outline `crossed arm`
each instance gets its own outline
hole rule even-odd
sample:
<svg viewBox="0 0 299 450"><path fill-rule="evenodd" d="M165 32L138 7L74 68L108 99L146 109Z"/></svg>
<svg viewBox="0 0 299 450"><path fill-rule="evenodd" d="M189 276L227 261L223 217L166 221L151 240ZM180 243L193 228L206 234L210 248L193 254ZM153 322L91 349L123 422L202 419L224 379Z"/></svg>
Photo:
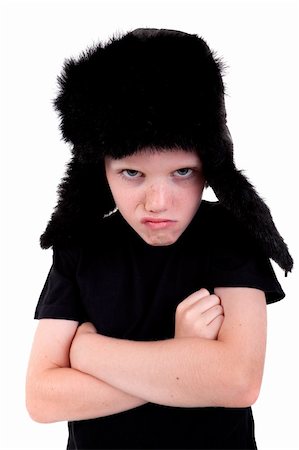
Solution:
<svg viewBox="0 0 299 450"><path fill-rule="evenodd" d="M261 384L264 362L266 339L266 309L264 293L258 290L246 288L219 288L214 291L221 299L225 318L220 329L217 339L208 339L196 336L196 332L181 334L172 339L150 342L140 342L112 338L94 333L93 325L85 324L78 328L76 322L68 322L68 330L62 330L56 343L56 349L64 347L58 360L55 351L53 360L48 349L54 345L43 341L54 337L48 332L38 331L33 349L28 371L27 388L28 409L35 420L46 422L61 420L77 420L102 416L133 408L148 402L152 402L172 406L216 406L241 407L250 405L256 400ZM42 327L52 327L47 319Z"/></svg>

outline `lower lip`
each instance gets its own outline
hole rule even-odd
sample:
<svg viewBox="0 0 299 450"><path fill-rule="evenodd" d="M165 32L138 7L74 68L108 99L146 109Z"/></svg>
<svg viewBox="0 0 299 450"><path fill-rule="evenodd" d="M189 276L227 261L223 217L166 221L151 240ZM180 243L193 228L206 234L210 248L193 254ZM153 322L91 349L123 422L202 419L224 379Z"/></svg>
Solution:
<svg viewBox="0 0 299 450"><path fill-rule="evenodd" d="M149 227L154 230L167 228L174 224L176 222L172 221L154 222L147 221L143 224Z"/></svg>

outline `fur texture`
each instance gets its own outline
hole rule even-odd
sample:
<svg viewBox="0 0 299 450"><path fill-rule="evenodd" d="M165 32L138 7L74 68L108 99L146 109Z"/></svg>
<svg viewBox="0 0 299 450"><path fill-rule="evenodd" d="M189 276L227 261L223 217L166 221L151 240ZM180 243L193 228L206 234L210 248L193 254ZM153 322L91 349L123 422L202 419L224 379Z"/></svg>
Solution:
<svg viewBox="0 0 299 450"><path fill-rule="evenodd" d="M59 80L59 92L54 105L60 116L60 127L64 139L72 144L73 157L58 190L58 202L46 229L41 238L42 249L56 244L64 246L79 240L86 234L92 235L101 222L104 214L112 210L114 206L103 168L103 158L107 155L117 158L129 155L143 148L153 148L167 149L171 148L196 149L202 161L205 177L223 206L231 212L247 229L259 244L266 255L278 263L287 272L292 270L293 262L286 245L277 230L267 206L241 172L236 169L233 159L233 144L227 127L222 76L224 67L202 38L175 30L139 29L120 36L115 36L105 44L99 44L82 53L79 58L66 60Z"/></svg>

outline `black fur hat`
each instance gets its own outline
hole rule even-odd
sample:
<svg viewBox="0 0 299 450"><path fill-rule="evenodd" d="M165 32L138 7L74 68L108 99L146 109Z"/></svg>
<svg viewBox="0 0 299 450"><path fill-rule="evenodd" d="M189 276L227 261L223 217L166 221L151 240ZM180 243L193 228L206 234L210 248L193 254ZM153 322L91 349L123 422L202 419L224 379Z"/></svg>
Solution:
<svg viewBox="0 0 299 450"><path fill-rule="evenodd" d="M77 59L66 60L61 76L58 78L60 90L54 104L61 118L61 129L64 139L72 144L72 159L58 190L58 203L40 240L42 248L48 248L54 244L67 245L96 230L104 215L114 208L113 199L105 177L103 159L107 155L118 158L130 155L143 148L171 148L196 149L202 161L205 178L214 191L220 203L242 223L256 240L266 255L278 263L286 272L291 271L293 262L286 245L275 227L269 209L242 173L235 168L233 157L233 144L227 127L222 76L223 64L213 53L202 38L179 31L147 28L135 30L119 36L115 36L105 44L99 44L87 50Z"/></svg>

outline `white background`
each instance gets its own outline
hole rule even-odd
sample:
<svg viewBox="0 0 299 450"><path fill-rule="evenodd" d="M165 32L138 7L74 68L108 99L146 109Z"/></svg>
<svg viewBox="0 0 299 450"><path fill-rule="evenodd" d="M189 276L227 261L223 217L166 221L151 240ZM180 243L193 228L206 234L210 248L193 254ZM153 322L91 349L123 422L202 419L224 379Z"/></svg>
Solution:
<svg viewBox="0 0 299 450"><path fill-rule="evenodd" d="M35 326L33 319L34 309L51 263L51 251L42 251L39 247L39 237L46 225L56 201L56 189L70 155L68 146L61 141L58 129L58 119L51 104L56 92L56 79L65 57L76 56L89 45L106 39L117 31L127 31L139 27L172 28L201 35L228 65L226 73L228 122L234 140L236 165L246 174L269 205L278 228L288 244L297 265L291 275L285 278L282 270L274 264L275 271L286 293L286 299L268 307L268 344L265 371L261 394L253 408L256 422L256 436L259 450L291 450L299 448L298 433L298 365L298 156L298 10L294 1L228 1L182 1L112 1L26 1L1 2L1 281L1 449L65 449L67 434L65 423L44 425L35 423L29 418L25 408L24 391L26 368Z"/></svg>

